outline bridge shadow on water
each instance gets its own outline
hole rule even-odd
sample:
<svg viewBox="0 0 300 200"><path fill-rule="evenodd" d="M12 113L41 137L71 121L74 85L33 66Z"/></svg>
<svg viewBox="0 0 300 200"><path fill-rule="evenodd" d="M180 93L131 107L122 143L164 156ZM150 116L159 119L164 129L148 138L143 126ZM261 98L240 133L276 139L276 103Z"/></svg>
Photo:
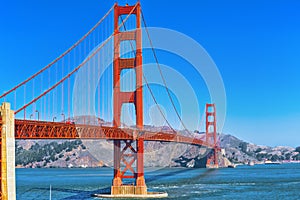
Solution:
<svg viewBox="0 0 300 200"><path fill-rule="evenodd" d="M68 197L63 198L60 200L80 200L89 199L91 198L93 194L110 194L111 190L111 186L91 191L87 191L74 189L60 188L52 188L52 191L54 191L66 193L70 193L75 194ZM152 182L156 182L162 179L165 179L169 177L173 177L183 173L186 173L192 170L195 171L200 169L196 169L186 168L182 168L180 169L169 172L158 174L153 175L149 175L146 179L146 183L148 184ZM200 175L184 178L179 179L181 180L175 179L171 180L171 182L176 182L180 181L181 184L191 184L195 183L200 179L208 176L215 172L215 169L203 169L203 171L199 171L199 172L203 172L198 174ZM49 188L35 188L32 190L40 190L49 192ZM154 172L158 173L162 172L167 169L171 169L169 168L162 168L164 169L157 170ZM150 190L151 192L151 187Z"/></svg>
<svg viewBox="0 0 300 200"><path fill-rule="evenodd" d="M149 183L154 182L152 181L157 181L161 179L164 179L168 177L172 177L177 175L180 174L192 171L192 170L195 171L201 169L201 168L181 168L181 169L174 171L160 174L151 176L147 178L146 177L146 182ZM194 182L200 179L210 175L211 173L215 171L215 169L206 169L202 168L205 171L197 176L189 177L187 177L179 181L188 180L188 182ZM155 171L157 172L162 171L166 169L171 169L169 168L164 168L160 170Z"/></svg>

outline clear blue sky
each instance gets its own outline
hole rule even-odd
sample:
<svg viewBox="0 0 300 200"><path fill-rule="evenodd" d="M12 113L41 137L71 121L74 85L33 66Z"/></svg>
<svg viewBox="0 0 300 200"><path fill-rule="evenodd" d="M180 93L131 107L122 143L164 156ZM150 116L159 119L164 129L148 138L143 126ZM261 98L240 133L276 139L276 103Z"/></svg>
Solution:
<svg viewBox="0 0 300 200"><path fill-rule="evenodd" d="M209 53L218 67L223 78L227 96L227 116L223 132L237 136L250 142L268 145L281 145L300 146L300 11L300 2L296 0L286 1L282 0L212 1L175 1L157 0L145 1L141 0L142 6L148 26L163 27L172 29L182 32L198 41ZM59 0L43 1L32 0L26 1L13 0L2 2L0 9L0 61L1 73L7 73L0 80L0 93L9 89L17 83L33 74L69 47L97 22L112 5L114 1L87 0L83 1ZM121 0L120 4L136 2Z"/></svg>

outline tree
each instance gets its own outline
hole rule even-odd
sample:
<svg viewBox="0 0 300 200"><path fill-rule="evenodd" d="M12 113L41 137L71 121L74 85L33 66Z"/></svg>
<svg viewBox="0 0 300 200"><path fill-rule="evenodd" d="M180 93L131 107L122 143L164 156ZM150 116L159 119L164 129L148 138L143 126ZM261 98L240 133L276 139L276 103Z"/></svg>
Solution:
<svg viewBox="0 0 300 200"><path fill-rule="evenodd" d="M285 153L285 158L286 160L290 160L292 154L291 153L287 153L286 155Z"/></svg>
<svg viewBox="0 0 300 200"><path fill-rule="evenodd" d="M239 146L240 147L242 152L246 153L247 151L247 147L248 143L245 142L241 142Z"/></svg>
<svg viewBox="0 0 300 200"><path fill-rule="evenodd" d="M272 162L277 161L280 159L278 155L274 154L276 155L274 155L271 157L271 161L274 161Z"/></svg>
<svg viewBox="0 0 300 200"><path fill-rule="evenodd" d="M47 144L41 145L37 143L31 146L28 150L23 148L16 143L15 149L16 155L16 159L15 164L27 165L31 163L44 161L45 164L50 163L50 161L54 162L55 161L59 159L57 158L63 158L65 152L70 152L74 149L76 149L80 146L84 149L86 148L83 144L81 140L77 140L73 141L66 141L60 144L55 141ZM68 161L70 160L70 156L64 160Z"/></svg>
<svg viewBox="0 0 300 200"><path fill-rule="evenodd" d="M296 148L295 152L299 152L300 154L300 146L296 147Z"/></svg>
<svg viewBox="0 0 300 200"><path fill-rule="evenodd" d="M260 161L261 161L266 158L266 154L258 153L256 156L256 158Z"/></svg>
<svg viewBox="0 0 300 200"><path fill-rule="evenodd" d="M256 153L258 153L262 151L262 148L259 147L255 152Z"/></svg>
<svg viewBox="0 0 300 200"><path fill-rule="evenodd" d="M300 153L294 156L293 157L294 160L300 160Z"/></svg>
<svg viewBox="0 0 300 200"><path fill-rule="evenodd" d="M53 162L55 161L55 156L53 155L51 155L49 159Z"/></svg>

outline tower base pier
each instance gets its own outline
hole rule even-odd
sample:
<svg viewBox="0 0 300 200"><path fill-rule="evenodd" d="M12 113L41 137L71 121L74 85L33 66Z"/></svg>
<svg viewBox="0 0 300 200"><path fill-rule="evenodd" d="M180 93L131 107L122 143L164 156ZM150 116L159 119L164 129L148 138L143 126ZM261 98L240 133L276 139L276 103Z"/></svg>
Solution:
<svg viewBox="0 0 300 200"><path fill-rule="evenodd" d="M119 186L111 186L111 195L147 195L147 188L146 186L142 186L126 185L123 185Z"/></svg>
<svg viewBox="0 0 300 200"><path fill-rule="evenodd" d="M136 199L147 198L164 198L168 197L168 193L160 192L148 192L145 194L96 194L92 195L93 197L106 198L132 198ZM137 186L133 186L131 187L135 187Z"/></svg>
<svg viewBox="0 0 300 200"><path fill-rule="evenodd" d="M16 200L16 193L15 170L15 126L14 111L11 110L9 103L3 103L0 107L0 164L0 170L1 168L0 177L0 200Z"/></svg>

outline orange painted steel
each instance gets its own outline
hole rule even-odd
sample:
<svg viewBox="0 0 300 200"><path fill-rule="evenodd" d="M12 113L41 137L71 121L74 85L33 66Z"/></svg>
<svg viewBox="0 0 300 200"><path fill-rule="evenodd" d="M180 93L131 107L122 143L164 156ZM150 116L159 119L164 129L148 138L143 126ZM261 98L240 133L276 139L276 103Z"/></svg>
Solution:
<svg viewBox="0 0 300 200"><path fill-rule="evenodd" d="M140 9L140 2L133 6L119 6L116 4L114 8L114 50L113 73L114 80L113 81L113 124L116 129L121 126L122 105L128 103L134 104L136 112L136 125L137 129L142 130L143 128L143 90L142 51L141 24ZM144 141L141 137L137 137L136 140L132 139L129 141L114 140L114 173L113 186L121 186L124 178L134 178L136 186L145 186L143 157L144 151ZM135 76L136 88L130 92L121 91L121 71L125 69L130 69L135 70ZM135 53L135 57L131 58L121 58L120 47L122 41L128 41L130 42L135 41L136 45ZM136 25L135 30L127 31L124 24L124 31L120 31L119 17L126 14L127 16L136 15ZM121 170L121 162L125 163L125 168ZM132 176L124 175L128 171L132 172ZM124 154L128 148L130 149L127 156ZM136 164L136 172L132 166L135 162ZM125 148L121 148L125 141ZM135 143L136 150L132 145Z"/></svg>
<svg viewBox="0 0 300 200"><path fill-rule="evenodd" d="M218 152L220 149L217 142L217 135L216 116L216 109L215 104L206 104L206 143L213 147L213 151L211 154L207 156L207 165L209 165L209 166L213 165L216 167L218 167L219 163L218 158Z"/></svg>
<svg viewBox="0 0 300 200"><path fill-rule="evenodd" d="M24 120L15 119L15 139L97 139L112 140L114 144L114 175L113 186L121 186L124 178L135 179L135 183L138 189L142 191L143 187L147 193L147 190L144 177L144 141L171 142L181 143L207 147L214 150L214 164L218 165L217 152L219 149L217 142L216 131L215 104L207 104L206 111L206 142L195 135L189 136L178 134L173 130L173 132L153 132L144 130L143 115L143 77L142 54L141 10L139 2L133 6L120 6L116 3L113 7L114 11L114 33L94 52L83 62L72 71L56 83L41 94L22 107L15 111L15 115L24 109ZM28 120L25 119L26 113L25 109L68 79L75 73L99 51L113 36L114 38L113 82L113 127L108 126L90 125L69 123ZM130 103L134 104L136 113L136 129L121 128L121 115L122 105L126 103ZM87 37L103 20L113 10L111 9L88 33L68 50L48 65L34 75L0 97L1 98L25 84L43 72L67 54ZM136 87L133 91L127 92L121 91L120 87L121 73L123 69L130 69L135 70L135 79ZM121 58L120 51L120 44L124 41L136 41L135 57L131 58ZM124 24L126 20L122 21L120 26L119 19L120 15L136 16L136 29L128 31L120 31L120 27ZM2 149L2 134L1 136L2 121L0 116L0 150ZM208 107L213 107L214 112L208 112ZM2 156L0 151L0 172L1 168ZM210 126L214 127L213 132L209 132ZM121 162L126 166L121 170ZM214 121L207 120L212 116ZM3 190L0 183L0 192ZM134 165L137 167L135 172ZM131 171L132 175L127 174ZM0 182L2 177L0 173Z"/></svg>
<svg viewBox="0 0 300 200"><path fill-rule="evenodd" d="M135 150L132 146L132 141L144 142L145 141L170 142L189 144L200 146L205 146L211 149L215 147L205 141L189 136L185 136L173 133L161 132L140 131L132 129L126 129L104 126L88 125L68 123L26 120L15 119L15 139L21 139L25 140L30 139L95 139L101 139L117 141L124 141L126 145L118 155L118 159L122 160L126 166L124 170L118 172L120 177L125 178L137 178L138 174L134 172L132 165L141 154L138 152L140 149ZM125 175L126 170L130 170L135 175ZM131 149L133 153L129 154L125 153L127 148ZM124 158L127 157L133 157L128 163ZM1 136L2 122L0 117L0 136ZM0 149L1 147L1 137L0 138ZM0 160L0 170L1 168L1 158ZM0 159L1 157L1 150L0 152ZM0 188L1 190L1 183Z"/></svg>
<svg viewBox="0 0 300 200"><path fill-rule="evenodd" d="M114 76L113 85L114 94L113 99L113 108L114 118L113 122L115 127L121 127L121 109L123 104L128 103L132 103L135 105L136 113L136 124L139 129L143 129L143 101L142 78L143 74L142 69L142 43L141 36L140 9L140 4L138 3L134 6L118 6L116 3L114 10L114 45L113 78ZM122 92L120 89L121 71L124 69L134 69L136 73L136 90L131 92ZM136 15L136 30L131 31L127 31L121 32L119 29L119 16L124 15L132 15ZM129 41L135 40L136 46L136 56L133 58L121 58L120 51L120 43L123 41Z"/></svg>
<svg viewBox="0 0 300 200"><path fill-rule="evenodd" d="M36 121L32 120L15 120L15 138L18 139L108 139L112 140L119 139L129 139L133 137L129 135L130 131L118 129L119 128L88 125L72 124L57 122Z"/></svg>
<svg viewBox="0 0 300 200"><path fill-rule="evenodd" d="M1 113L0 116L0 200L2 199L2 122Z"/></svg>
<svg viewBox="0 0 300 200"><path fill-rule="evenodd" d="M94 139L117 140L136 140L141 139L145 141L170 142L189 144L200 146L205 146L209 148L215 147L211 145L200 139L189 136L164 132L140 131L138 134L138 130L122 128L118 128L106 126L87 125L79 124L71 124L59 122L52 122L29 120L23 120L15 119L15 139L81 139Z"/></svg>

